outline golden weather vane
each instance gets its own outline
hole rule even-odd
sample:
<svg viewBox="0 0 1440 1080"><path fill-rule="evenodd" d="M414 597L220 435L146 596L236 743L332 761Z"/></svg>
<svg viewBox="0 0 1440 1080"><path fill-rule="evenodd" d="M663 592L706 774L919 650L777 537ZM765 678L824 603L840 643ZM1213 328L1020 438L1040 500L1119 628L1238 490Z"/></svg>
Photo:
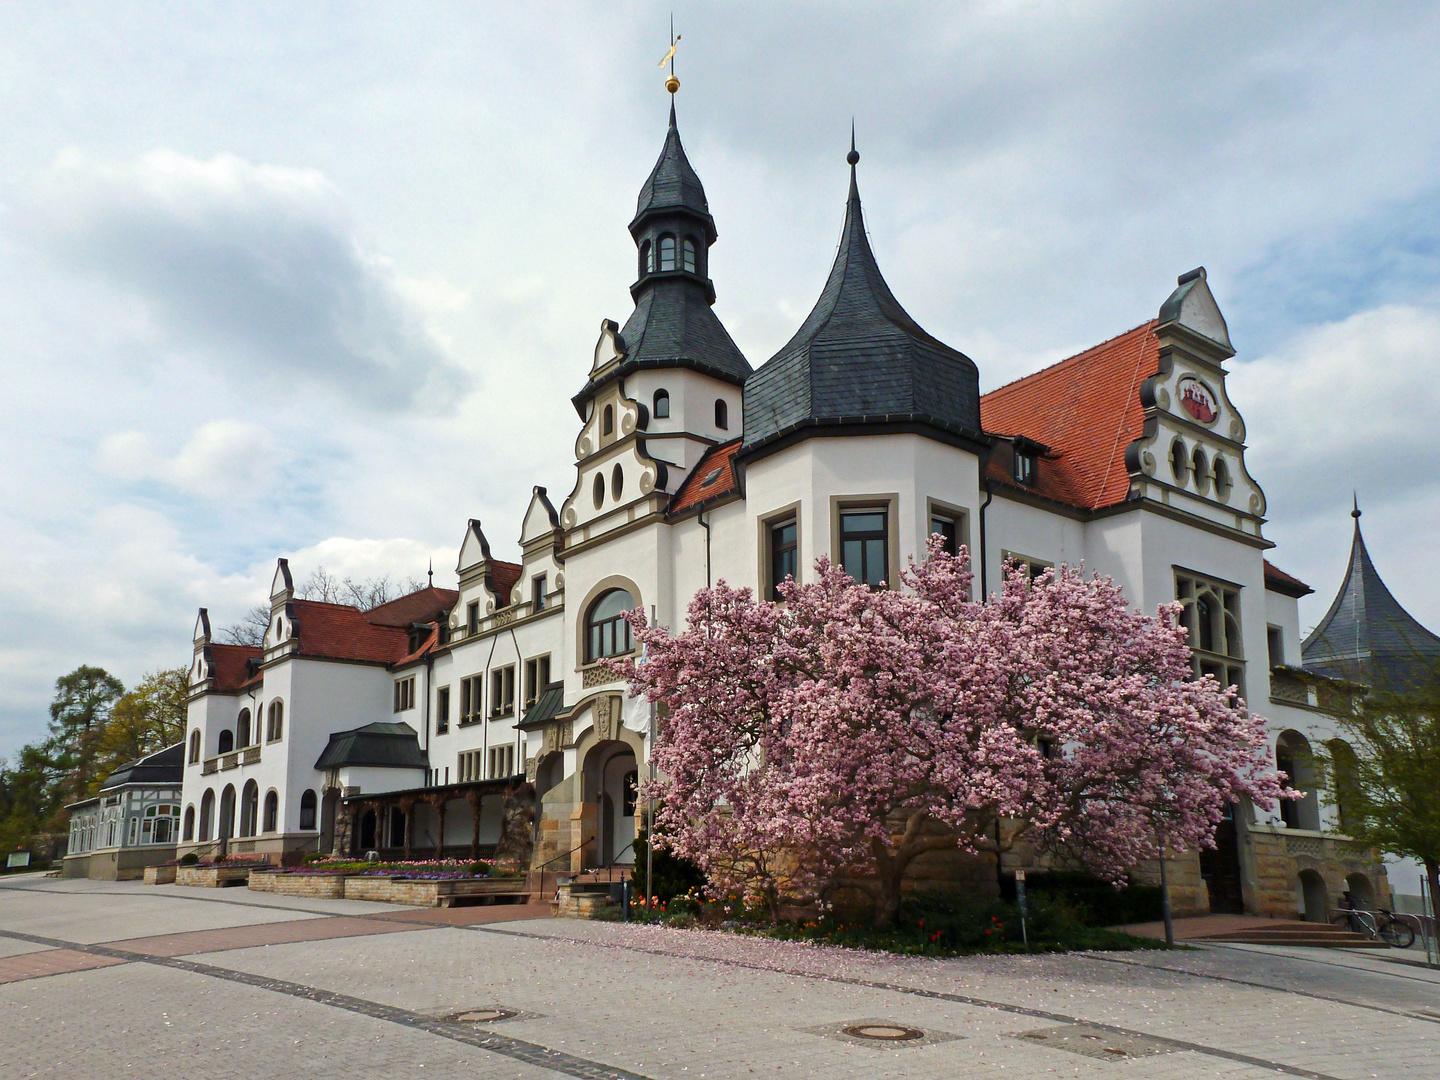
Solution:
<svg viewBox="0 0 1440 1080"><path fill-rule="evenodd" d="M670 66L670 72L665 82L666 89L673 95L678 91L680 83L674 72L674 60L680 35L674 34L673 15L671 21L671 42L668 50L659 63L659 68L664 68L668 62Z"/></svg>

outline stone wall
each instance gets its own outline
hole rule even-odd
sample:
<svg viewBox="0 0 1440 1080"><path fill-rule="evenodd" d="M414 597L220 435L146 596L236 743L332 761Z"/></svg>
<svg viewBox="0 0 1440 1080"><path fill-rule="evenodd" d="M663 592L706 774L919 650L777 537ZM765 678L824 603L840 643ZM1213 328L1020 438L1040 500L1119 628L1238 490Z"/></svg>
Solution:
<svg viewBox="0 0 1440 1080"><path fill-rule="evenodd" d="M345 894L345 874L264 872L250 874L247 887L254 891L265 892L316 899L341 899Z"/></svg>

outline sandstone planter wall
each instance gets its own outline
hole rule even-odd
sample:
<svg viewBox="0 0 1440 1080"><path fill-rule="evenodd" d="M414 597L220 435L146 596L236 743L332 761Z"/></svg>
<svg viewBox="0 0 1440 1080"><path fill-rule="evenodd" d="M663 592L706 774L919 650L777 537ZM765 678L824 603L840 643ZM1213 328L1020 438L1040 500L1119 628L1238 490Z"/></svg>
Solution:
<svg viewBox="0 0 1440 1080"><path fill-rule="evenodd" d="M144 883L148 885L168 884L176 882L177 872L177 866L150 866L145 868L144 875Z"/></svg>
<svg viewBox="0 0 1440 1080"><path fill-rule="evenodd" d="M176 873L175 883L184 886L209 887L221 887L246 884L249 877L251 868L246 866L204 865L182 866L175 867Z"/></svg>
<svg viewBox="0 0 1440 1080"><path fill-rule="evenodd" d="M316 899L339 899L345 897L345 874L295 874L273 871L252 873L249 877L248 888L253 891L265 892Z"/></svg>

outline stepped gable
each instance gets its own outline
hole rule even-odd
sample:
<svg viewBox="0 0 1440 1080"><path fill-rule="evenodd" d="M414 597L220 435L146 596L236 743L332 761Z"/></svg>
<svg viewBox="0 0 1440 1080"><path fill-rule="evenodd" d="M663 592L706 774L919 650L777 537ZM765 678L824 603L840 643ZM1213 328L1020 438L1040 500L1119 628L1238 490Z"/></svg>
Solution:
<svg viewBox="0 0 1440 1080"><path fill-rule="evenodd" d="M379 605L364 613L366 620L377 625L407 628L414 624L434 622L448 614L458 600L458 591L428 586L384 604Z"/></svg>
<svg viewBox="0 0 1440 1080"><path fill-rule="evenodd" d="M735 455L742 445L742 439L737 439L709 448L696 464L682 484L671 498L668 513L673 516L737 490L738 482L734 464Z"/></svg>
<svg viewBox="0 0 1440 1080"><path fill-rule="evenodd" d="M1362 682L1382 691L1403 692L1426 688L1440 675L1440 638L1423 626L1401 606L1380 577L1366 548L1359 521L1361 514L1357 505L1353 511L1354 525L1351 554L1345 580L1326 614L1302 645L1303 666L1327 675Z"/></svg>
<svg viewBox="0 0 1440 1080"><path fill-rule="evenodd" d="M290 602L298 641L298 655L321 658L351 660L389 664L395 662L409 651L409 636L405 629L371 623L360 610L352 606L297 599Z"/></svg>
<svg viewBox="0 0 1440 1080"><path fill-rule="evenodd" d="M252 665L258 665L263 656L263 649L257 646L212 643L205 647L205 655L210 665L215 691L222 692L237 690L256 677Z"/></svg>
<svg viewBox="0 0 1440 1080"><path fill-rule="evenodd" d="M850 187L842 233L835 260L819 299L792 339L745 382L744 433L746 452L809 428L925 429L970 441L982 441L977 368L969 358L928 334L908 314L887 287L866 236L855 170L859 158L852 141Z"/></svg>
<svg viewBox="0 0 1440 1080"><path fill-rule="evenodd" d="M1039 459L1037 482L1032 491L1074 507L1093 510L1123 502L1129 495L1130 479L1125 460L1126 448L1143 433L1144 413L1140 398L1141 383L1159 372L1159 342L1154 332L1159 320L1153 320L1054 365L992 391L979 399L984 431L995 435L1024 436L1049 448ZM1004 470L992 463L988 478L1015 486Z"/></svg>

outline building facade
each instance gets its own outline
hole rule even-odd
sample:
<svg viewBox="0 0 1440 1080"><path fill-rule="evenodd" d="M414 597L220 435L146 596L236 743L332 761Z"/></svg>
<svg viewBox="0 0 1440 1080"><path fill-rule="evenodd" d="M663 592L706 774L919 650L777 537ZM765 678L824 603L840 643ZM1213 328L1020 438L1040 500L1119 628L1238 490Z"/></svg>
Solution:
<svg viewBox="0 0 1440 1080"><path fill-rule="evenodd" d="M180 832L182 788L182 744L176 744L122 766L104 780L96 797L68 805L70 834L62 871L64 877L87 877L99 880L129 880L141 877L145 868L175 859Z"/></svg>
<svg viewBox="0 0 1440 1080"><path fill-rule="evenodd" d="M714 314L708 254L719 236L701 184L682 147L673 107L663 147L628 227L638 250L632 312L624 323L604 319L575 407L574 473L557 499L536 486L524 517L517 561L498 561L479 521L468 522L458 550L456 591L426 589L376 614L298 600L283 559L277 570L263 649L214 644L203 611L196 627L182 849L228 840L280 855L330 847L514 855L526 829L532 865L570 870L626 864L634 858L637 778L648 756L649 709L609 675L603 660L633 651L624 612L640 606L662 625L679 626L694 592L720 579L769 595L789 575L803 581L823 554L875 588L891 582L934 532L973 553L978 594L994 593L1009 559L1033 569L1078 563L1115 579L1138 608L1182 602L1199 673L1214 673L1271 718L1280 755L1286 731L1330 739L1325 710L1282 689L1302 673L1297 598L1310 590L1266 561L1265 494L1246 468L1246 424L1226 391L1226 362L1236 354L1203 268L1182 275L1154 318L1069 359L982 396L975 362L920 328L887 287L866 235L853 146L840 246L815 307L776 356L753 368ZM1299 860L1317 844L1339 873L1364 875L1383 891L1378 863L1341 836L1323 809L1300 820L1238 806L1214 853L1176 861L1178 907L1291 914L1306 908ZM388 725L384 749L358 752L366 726ZM271 740L269 709L283 714Z"/></svg>

